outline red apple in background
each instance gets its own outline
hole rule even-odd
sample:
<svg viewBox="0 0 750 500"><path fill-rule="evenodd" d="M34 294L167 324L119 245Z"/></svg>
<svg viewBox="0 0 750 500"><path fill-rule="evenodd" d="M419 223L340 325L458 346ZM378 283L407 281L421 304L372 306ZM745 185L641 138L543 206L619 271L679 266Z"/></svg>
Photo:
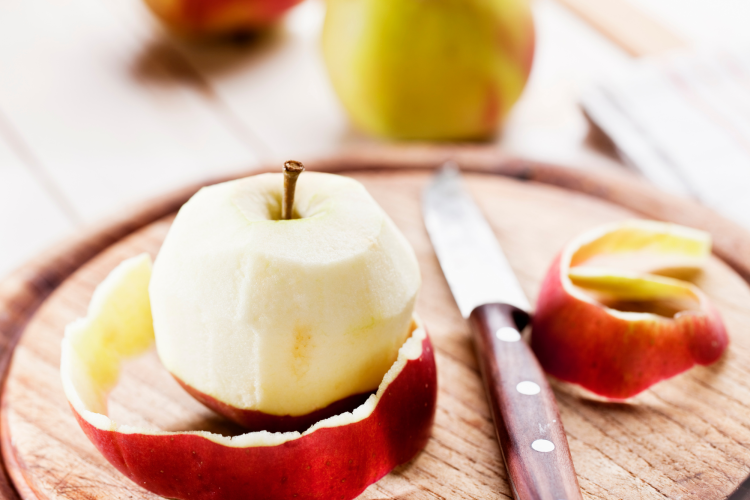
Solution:
<svg viewBox="0 0 750 500"><path fill-rule="evenodd" d="M176 33L190 38L203 37L212 37L252 31L269 26L283 15L288 10L302 0L145 0L147 4L155 15L169 28Z"/></svg>
<svg viewBox="0 0 750 500"><path fill-rule="evenodd" d="M246 498L274 500L309 500L352 499L394 467L411 459L428 441L436 407L437 385L433 348L421 322L415 316L407 339L373 396L355 410L321 421L303 433L295 432L283 433L255 432L231 438L206 432L166 432L117 424L107 417L107 396L117 382L122 362L151 348L154 339L148 294L151 266L149 256L144 255L122 262L95 291L87 317L68 325L62 347L61 374L66 396L83 431L112 465L140 486L165 497L186 500L234 500Z"/></svg>
<svg viewBox="0 0 750 500"><path fill-rule="evenodd" d="M533 321L532 348L546 371L559 379L578 384L598 395L613 399L624 399L634 396L654 384L689 369L696 364L707 365L717 360L728 344L728 336L719 314L708 298L692 284L655 273L677 274L700 266L710 254L710 238L707 233L671 224L646 221L630 221L595 229L573 240L553 262L542 285Z"/></svg>

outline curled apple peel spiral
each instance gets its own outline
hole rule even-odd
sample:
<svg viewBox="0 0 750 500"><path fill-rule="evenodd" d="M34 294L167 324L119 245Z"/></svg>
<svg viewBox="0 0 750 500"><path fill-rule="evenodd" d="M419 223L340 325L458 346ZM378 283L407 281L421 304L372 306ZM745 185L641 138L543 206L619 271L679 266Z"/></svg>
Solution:
<svg viewBox="0 0 750 500"><path fill-rule="evenodd" d="M436 407L437 383L434 353L426 329L412 310L421 279L412 249L394 225L358 182L334 175L306 174L302 183L282 190L281 174L267 174L204 188L181 209L153 267L148 254L132 258L119 265L96 289L86 317L67 326L63 342L61 368L64 390L82 430L114 467L141 486L167 498L208 500L265 499L350 500L393 468L411 459L428 441ZM118 381L123 362L150 349L155 344L165 368L203 403L255 431L231 438L207 432L168 432L117 424L107 416L107 397ZM299 174L302 164L290 166Z"/></svg>
<svg viewBox="0 0 750 500"><path fill-rule="evenodd" d="M124 261L96 288L87 316L68 325L62 345L61 373L64 390L79 425L90 440L113 466L138 485L164 497L185 500L236 500L244 497L265 500L307 500L352 499L396 466L408 461L425 446L429 437L436 407L437 383L433 348L421 321L414 315L409 337L399 350L397 358L383 378L376 392L356 409L319 422L304 432L273 433L262 431L230 437L203 431L171 432L135 427L113 421L107 415L107 397L117 383L123 362L152 348L154 340L148 292L151 269L151 259L145 254Z"/></svg>
<svg viewBox="0 0 750 500"><path fill-rule="evenodd" d="M706 295L693 284L673 277L699 269L710 255L711 241L708 233L668 223L636 220L599 227L571 241L554 260L542 285L533 322L532 348L546 371L559 379L578 384L596 394L611 399L624 399L634 396L656 383L685 371L696 364L707 365L716 361L727 347L729 339L720 315Z"/></svg>

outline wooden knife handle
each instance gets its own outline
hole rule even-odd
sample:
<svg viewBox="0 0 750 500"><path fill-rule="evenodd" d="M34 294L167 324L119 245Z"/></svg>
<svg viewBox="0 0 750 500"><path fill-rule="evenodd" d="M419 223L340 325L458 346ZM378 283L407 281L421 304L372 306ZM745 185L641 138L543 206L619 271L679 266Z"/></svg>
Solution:
<svg viewBox="0 0 750 500"><path fill-rule="evenodd" d="M469 318L474 337L477 354L498 438L515 497L520 500L582 500L581 494L555 398L542 369L528 345L522 340L519 332L529 321L528 314L511 306L500 304L481 305L473 310Z"/></svg>

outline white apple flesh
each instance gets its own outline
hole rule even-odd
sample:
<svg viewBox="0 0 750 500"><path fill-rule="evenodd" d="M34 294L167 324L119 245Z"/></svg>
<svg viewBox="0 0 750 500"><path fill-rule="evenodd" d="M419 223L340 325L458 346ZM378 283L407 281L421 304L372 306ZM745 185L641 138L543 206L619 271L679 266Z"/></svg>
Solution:
<svg viewBox="0 0 750 500"><path fill-rule="evenodd" d="M265 174L204 188L181 208L155 262L150 292L157 349L163 365L194 394L219 402L213 409L240 410L223 412L243 424L241 412L287 418L308 415L350 397L376 390L409 335L415 299L420 285L419 265L409 244L361 184L346 177L308 172L301 176L296 189L294 219L280 220L283 179L281 174Z"/></svg>

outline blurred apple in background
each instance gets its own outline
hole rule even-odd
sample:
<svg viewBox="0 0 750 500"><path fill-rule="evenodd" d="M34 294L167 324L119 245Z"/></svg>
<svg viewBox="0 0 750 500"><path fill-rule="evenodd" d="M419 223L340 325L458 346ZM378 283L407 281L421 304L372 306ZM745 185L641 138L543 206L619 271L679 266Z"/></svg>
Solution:
<svg viewBox="0 0 750 500"><path fill-rule="evenodd" d="M302 0L144 0L157 17L161 19L169 29L178 34L189 38L208 37L214 37L252 31L266 27L281 17L288 10Z"/></svg>
<svg viewBox="0 0 750 500"><path fill-rule="evenodd" d="M530 7L525 0L329 0L323 33L323 52L332 83L355 124L366 132L391 138L429 140L470 140L491 138L497 130L498 125L520 95L528 78L534 54L534 29Z"/></svg>

